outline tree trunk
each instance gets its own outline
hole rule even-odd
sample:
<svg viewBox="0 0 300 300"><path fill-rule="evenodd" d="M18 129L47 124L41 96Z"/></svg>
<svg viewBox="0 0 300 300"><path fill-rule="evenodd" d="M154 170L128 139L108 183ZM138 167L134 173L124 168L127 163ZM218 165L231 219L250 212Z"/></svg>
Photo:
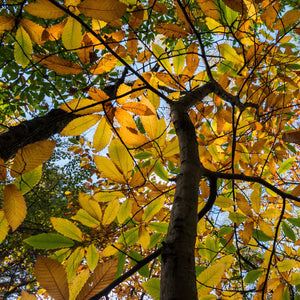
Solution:
<svg viewBox="0 0 300 300"><path fill-rule="evenodd" d="M42 117L38 117L28 121L24 121L17 125L11 127L6 131L0 134L0 157L5 161L11 158L16 154L18 150L27 145L35 142L48 139L55 134L61 132L66 125L75 118L80 117L80 115L76 115L59 109L54 109Z"/></svg>
<svg viewBox="0 0 300 300"><path fill-rule="evenodd" d="M195 269L195 259L194 255L195 247L197 224L198 218L197 214L199 182L201 173L201 164L199 159L198 148L194 126L191 121L182 103L172 104L171 111L172 121L173 121L179 141L180 155L180 173L177 177L175 194L168 232L166 237L165 246L162 250L161 291L161 300L197 300L197 295Z"/></svg>

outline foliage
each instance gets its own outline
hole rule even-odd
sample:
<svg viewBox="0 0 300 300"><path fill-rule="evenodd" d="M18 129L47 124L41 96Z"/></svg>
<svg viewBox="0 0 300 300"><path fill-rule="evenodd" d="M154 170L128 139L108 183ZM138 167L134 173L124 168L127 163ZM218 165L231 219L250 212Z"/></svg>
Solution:
<svg viewBox="0 0 300 300"><path fill-rule="evenodd" d="M1 55L1 137L5 134L8 160L1 158L2 204L0 228L4 262L2 268L5 278L8 267L25 259L27 267L16 272L22 291L21 299L36 298L25 291L35 292L33 273L41 288L38 293L58 299L98 299L113 291L121 298L139 299L145 293L157 299L300 299L299 250L299 220L297 208L300 202L298 157L299 125L299 13L294 2L281 1L227 0L154 1L116 0L65 0L39 0L22 2L2 1L0 10ZM51 137L59 131L62 136L69 136L72 144L67 150L80 158L80 169L72 161L70 177L60 172L58 163L42 170L41 165L49 160L55 146L59 153L65 153ZM19 290L17 281L13 287L1 285L5 297ZM24 147L18 147L18 139L22 139ZM25 135L26 128L34 128L30 133ZM41 123L47 117L51 124Z"/></svg>

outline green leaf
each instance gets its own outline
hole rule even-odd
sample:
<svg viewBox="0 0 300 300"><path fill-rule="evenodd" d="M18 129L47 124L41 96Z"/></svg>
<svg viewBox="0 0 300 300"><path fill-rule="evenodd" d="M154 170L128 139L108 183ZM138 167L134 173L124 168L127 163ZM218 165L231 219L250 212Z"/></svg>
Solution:
<svg viewBox="0 0 300 300"><path fill-rule="evenodd" d="M144 258L142 256L137 252L133 250L132 249L129 253L130 259L133 264L134 265L135 265ZM141 276L148 278L149 278L150 274L150 271L148 266L146 263L146 265L139 269L138 272Z"/></svg>
<svg viewBox="0 0 300 300"><path fill-rule="evenodd" d="M65 236L74 240L81 242L83 241L83 236L81 230L74 224L70 221L66 219L62 218L51 217L51 222L55 230Z"/></svg>
<svg viewBox="0 0 300 300"><path fill-rule="evenodd" d="M284 173L290 169L293 165L295 160L295 157L290 157L292 158L289 158L282 163L278 171L279 176L280 175Z"/></svg>
<svg viewBox="0 0 300 300"><path fill-rule="evenodd" d="M136 159L148 159L146 158L152 157L152 153L148 152L141 152L139 153L134 156Z"/></svg>
<svg viewBox="0 0 300 300"><path fill-rule="evenodd" d="M36 249L50 249L67 248L71 247L74 245L74 241L66 237L59 234L51 233L43 233L31 237L24 240L24 242L25 242Z"/></svg>
<svg viewBox="0 0 300 300"><path fill-rule="evenodd" d="M147 281L142 283L143 288L144 288L149 295L155 300L159 300L160 298L160 282L159 278L152 278Z"/></svg>
<svg viewBox="0 0 300 300"><path fill-rule="evenodd" d="M137 243L139 237L138 232L138 228L133 228L123 233L118 240L118 243L122 243L127 245L128 246L135 245L133 244Z"/></svg>
<svg viewBox="0 0 300 300"><path fill-rule="evenodd" d="M254 282L260 277L263 272L263 270L261 269L255 269L257 270L252 270L245 276L244 281L247 284L253 283Z"/></svg>
<svg viewBox="0 0 300 300"><path fill-rule="evenodd" d="M229 212L229 218L233 223L237 223L237 224L241 223L246 220L248 219L248 217L240 213L236 212Z"/></svg>
<svg viewBox="0 0 300 300"><path fill-rule="evenodd" d="M36 184L38 184L41 178L42 174L42 165L39 166L31 171L28 172L19 177L16 178L14 184L16 185L23 195L30 191Z"/></svg>
<svg viewBox="0 0 300 300"><path fill-rule="evenodd" d="M93 271L96 267L98 263L99 257L98 251L97 250L94 244L91 244L88 248L87 250L86 257L87 264L90 270Z"/></svg>
<svg viewBox="0 0 300 300"><path fill-rule="evenodd" d="M265 233L258 229L253 229L253 231L252 236L256 239L260 241L265 242L273 240L273 238L266 235Z"/></svg>
<svg viewBox="0 0 300 300"><path fill-rule="evenodd" d="M14 56L17 63L21 64L23 68L27 66L28 65L30 61L29 59L30 55L33 51L32 44L30 37L23 27L21 26L17 29L16 36L16 40L14 48Z"/></svg>
<svg viewBox="0 0 300 300"><path fill-rule="evenodd" d="M48 257L54 259L60 262L61 264L71 253L71 252L70 248L64 248L56 251L51 255Z"/></svg>
<svg viewBox="0 0 300 300"><path fill-rule="evenodd" d="M299 227L300 227L300 218L288 218L287 221L293 225Z"/></svg>
<svg viewBox="0 0 300 300"><path fill-rule="evenodd" d="M285 222L283 222L282 225L282 229L285 235L291 240L295 242L296 241L296 237L294 232L290 226Z"/></svg>
<svg viewBox="0 0 300 300"><path fill-rule="evenodd" d="M155 174L159 176L162 179L166 181L169 181L168 174L168 173L165 169L160 162L157 161L155 164L155 166L154 170Z"/></svg>
<svg viewBox="0 0 300 300"><path fill-rule="evenodd" d="M154 230L160 233L167 234L169 224L165 222L152 222L148 224L149 227Z"/></svg>
<svg viewBox="0 0 300 300"><path fill-rule="evenodd" d="M218 233L218 237L221 237L231 232L233 229L232 227L224 226L226 227L222 227L219 231Z"/></svg>
<svg viewBox="0 0 300 300"><path fill-rule="evenodd" d="M115 255L118 257L118 263L116 277L114 278L117 278L123 273L126 260L126 256L123 252L119 252L119 253Z"/></svg>

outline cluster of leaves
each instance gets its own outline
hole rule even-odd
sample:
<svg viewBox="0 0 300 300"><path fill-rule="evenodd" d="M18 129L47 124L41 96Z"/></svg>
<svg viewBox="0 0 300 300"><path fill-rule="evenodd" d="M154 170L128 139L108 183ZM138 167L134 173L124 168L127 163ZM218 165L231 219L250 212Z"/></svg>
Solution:
<svg viewBox="0 0 300 300"><path fill-rule="evenodd" d="M39 291L56 299L91 299L108 293L114 288L120 298L130 294L133 300L145 291L157 300L159 292L160 260L144 260L152 255L158 256L168 229L177 176L184 161L179 160L186 148L180 144L166 106L173 112L182 104L194 127L202 173L199 184L198 209L200 216L213 197L212 210L198 222L195 246L197 289L200 299L241 299L248 297L252 299L286 299L299 297L299 221L296 208L299 204L299 170L296 159L299 155L299 149L284 142L283 133L289 142L295 142L295 133L288 130L299 127L299 62L294 36L298 34L299 11L286 9L281 1L235 1L223 0L167 1L101 0L67 1L40 0L15 7L4 3L0 18L0 30L4 52L0 104L3 111L1 118L3 126L10 127L13 117L26 116L26 110L43 114L50 104L72 115L74 119L60 133L64 136L85 136L92 142L77 141L68 149L81 156L81 167L91 173L85 188L77 194L73 189L70 193L69 215L63 209L41 217L46 225L44 232L24 237L24 248L35 261L36 253L51 253L51 257L38 257L33 272L43 289ZM31 206L25 196L40 181L43 163L51 157L55 144L53 140L34 142L20 149L12 160L0 162L0 179L3 183L3 199L0 214L0 238L4 246L24 225ZM137 266L138 273L118 287L119 279L133 269ZM217 191L211 191L207 181L213 175L217 179ZM39 250L33 255L28 246ZM32 297L24 291L21 298Z"/></svg>

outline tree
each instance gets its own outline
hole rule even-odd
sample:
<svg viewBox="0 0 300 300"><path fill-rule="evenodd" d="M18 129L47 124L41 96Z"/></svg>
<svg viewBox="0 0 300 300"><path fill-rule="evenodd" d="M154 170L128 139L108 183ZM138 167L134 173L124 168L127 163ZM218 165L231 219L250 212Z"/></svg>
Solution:
<svg viewBox="0 0 300 300"><path fill-rule="evenodd" d="M33 234L24 240L24 246L44 250L52 257L38 256L33 272L41 285L54 299L98 299L114 290L118 297L143 298L145 293L156 299L293 299L299 298L299 220L297 212L300 200L297 158L300 150L287 142L296 142L294 129L299 127L299 71L297 42L299 13L294 2L281 1L221 0L169 1L97 0L71 1L39 0L17 3L3 2L0 20L2 62L1 84L2 132L0 136L1 178L3 182L3 209L1 213L1 239L13 236L22 225L28 208L18 181L30 186L31 173L51 157L56 142L48 139L57 133L66 136L77 136L81 142L68 149L81 155L81 166L87 170L92 166L89 184L75 196L71 215L50 216L51 228L48 233ZM22 298L31 297L23 290Z"/></svg>

